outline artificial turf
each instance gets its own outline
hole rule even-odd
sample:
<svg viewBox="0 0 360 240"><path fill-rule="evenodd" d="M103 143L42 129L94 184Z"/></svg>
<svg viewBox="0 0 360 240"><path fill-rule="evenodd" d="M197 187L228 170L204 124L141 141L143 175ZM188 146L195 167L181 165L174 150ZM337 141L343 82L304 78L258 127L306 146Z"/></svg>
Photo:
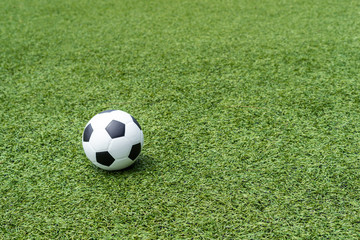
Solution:
<svg viewBox="0 0 360 240"><path fill-rule="evenodd" d="M0 8L0 239L190 239L360 239L360 165L359 161L360 133L360 2L351 0L223 0L150 0L78 0L1 0ZM106 109L120 109L130 113L141 123L145 137L145 145L138 162L128 169L116 172L106 172L95 167L86 158L81 145L81 137L84 126L93 115Z"/></svg>

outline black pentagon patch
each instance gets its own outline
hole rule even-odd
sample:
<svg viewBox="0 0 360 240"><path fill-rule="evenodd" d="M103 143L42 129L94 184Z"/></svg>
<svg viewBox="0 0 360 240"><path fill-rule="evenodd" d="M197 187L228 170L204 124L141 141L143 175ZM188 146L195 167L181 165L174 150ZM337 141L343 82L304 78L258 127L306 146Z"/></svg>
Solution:
<svg viewBox="0 0 360 240"><path fill-rule="evenodd" d="M141 144L139 143L134 145L133 145L131 149L130 153L128 157L132 160L134 161L137 158L141 151Z"/></svg>
<svg viewBox="0 0 360 240"><path fill-rule="evenodd" d="M110 166L115 160L110 154L111 153L105 152L97 152L96 155L96 161L101 164L106 166Z"/></svg>
<svg viewBox="0 0 360 240"><path fill-rule="evenodd" d="M139 128L141 131L141 127L137 120L132 116L131 116L133 120L133 121Z"/></svg>
<svg viewBox="0 0 360 240"><path fill-rule="evenodd" d="M99 113L99 114L113 112L111 111L116 111L114 110L106 110L104 111Z"/></svg>
<svg viewBox="0 0 360 240"><path fill-rule="evenodd" d="M84 130L83 137L83 141L85 142L89 142L91 135L93 131L93 129L90 123Z"/></svg>
<svg viewBox="0 0 360 240"><path fill-rule="evenodd" d="M125 134L125 124L122 123L118 121L114 120L112 120L107 126L106 128L105 128L108 133L111 137L112 138L123 137Z"/></svg>

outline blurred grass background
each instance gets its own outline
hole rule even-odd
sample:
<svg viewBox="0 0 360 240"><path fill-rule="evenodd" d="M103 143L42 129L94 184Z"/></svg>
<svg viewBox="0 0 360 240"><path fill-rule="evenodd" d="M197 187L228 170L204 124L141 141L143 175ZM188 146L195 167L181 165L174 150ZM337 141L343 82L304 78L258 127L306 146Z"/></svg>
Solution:
<svg viewBox="0 0 360 240"><path fill-rule="evenodd" d="M163 0L106 0L53 1L41 0L1 0L0 8L0 238L5 239L112 239L360 239L359 111L360 23L360 2L349 0L264 0L201 0L197 1ZM107 109L120 109L130 113L141 123L145 136L145 146L138 162L131 168L117 172L105 172L94 167L86 158L81 145L81 134L86 123L93 115Z"/></svg>

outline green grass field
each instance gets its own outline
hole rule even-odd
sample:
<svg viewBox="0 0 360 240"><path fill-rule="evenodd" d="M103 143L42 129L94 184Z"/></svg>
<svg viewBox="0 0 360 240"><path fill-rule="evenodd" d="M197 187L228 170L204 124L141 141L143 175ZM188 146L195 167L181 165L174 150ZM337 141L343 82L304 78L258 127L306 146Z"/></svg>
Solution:
<svg viewBox="0 0 360 240"><path fill-rule="evenodd" d="M78 0L0 0L0 239L288 239L360 239L360 2L353 0L201 0L197 1L183 0ZM86 123L94 114L109 109L119 109L131 113L143 126L145 145L138 162L128 169L116 172L107 172L97 168L87 159L82 149L81 136Z"/></svg>

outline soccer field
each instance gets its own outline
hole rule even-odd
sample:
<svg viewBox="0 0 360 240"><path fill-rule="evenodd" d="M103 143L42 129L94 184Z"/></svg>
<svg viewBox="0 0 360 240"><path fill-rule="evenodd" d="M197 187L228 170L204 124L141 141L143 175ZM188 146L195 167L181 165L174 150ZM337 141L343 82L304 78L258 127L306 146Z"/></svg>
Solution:
<svg viewBox="0 0 360 240"><path fill-rule="evenodd" d="M0 0L0 239L303 239L360 239L360 2L353 0L124 0ZM111 173L97 168L86 158L82 145L82 133L87 122L96 114L109 109L118 109L128 112L138 120L144 133L145 144L137 162L129 168Z"/></svg>

